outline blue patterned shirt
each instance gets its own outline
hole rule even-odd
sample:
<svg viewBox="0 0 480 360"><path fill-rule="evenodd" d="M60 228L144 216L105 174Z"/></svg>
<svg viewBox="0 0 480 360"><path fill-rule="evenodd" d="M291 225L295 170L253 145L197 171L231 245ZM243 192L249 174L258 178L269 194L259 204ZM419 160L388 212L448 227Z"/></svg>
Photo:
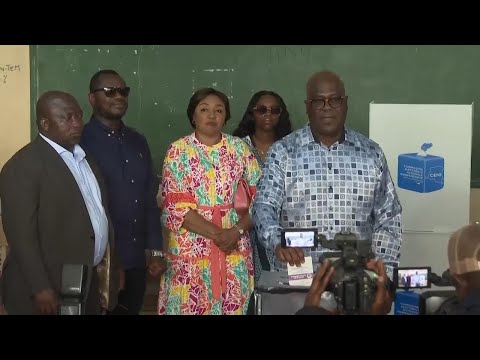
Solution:
<svg viewBox="0 0 480 360"><path fill-rule="evenodd" d="M342 143L336 142L329 148L315 141L308 124L273 144L269 150L261 178L257 186L257 195L253 210L253 219L260 241L267 248L274 249L280 242L280 233L282 228L315 228L330 241L339 231L351 231L363 240L372 239L372 248L377 257L384 260L388 276L392 278L393 266L398 265L401 243L401 208L385 157L379 145L356 131L345 128L345 139ZM318 265L318 258L321 253L329 250L319 246L315 250L305 249L306 255L311 255L315 264ZM286 264L276 261L276 270L286 270Z"/></svg>

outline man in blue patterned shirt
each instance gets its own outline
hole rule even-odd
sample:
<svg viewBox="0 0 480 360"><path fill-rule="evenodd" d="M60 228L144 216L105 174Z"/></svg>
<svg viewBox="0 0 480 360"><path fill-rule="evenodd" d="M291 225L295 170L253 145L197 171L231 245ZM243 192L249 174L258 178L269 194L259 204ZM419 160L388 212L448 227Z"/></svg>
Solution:
<svg viewBox="0 0 480 360"><path fill-rule="evenodd" d="M315 250L295 248L281 248L281 228L314 228L331 240L339 231L351 231L363 240L372 240L372 249L378 258L383 259L388 277L392 280L393 266L398 265L401 243L401 208L384 154L379 145L354 130L344 127L348 106L343 82L335 73L324 71L315 74L308 80L306 108L309 119L308 125L288 135L271 146L260 181L257 185L257 194L253 211L253 218L259 237L264 246L275 251L275 269L286 271L286 263L299 266L304 260L305 255L311 255L316 266L321 253L329 250L319 246Z"/></svg>

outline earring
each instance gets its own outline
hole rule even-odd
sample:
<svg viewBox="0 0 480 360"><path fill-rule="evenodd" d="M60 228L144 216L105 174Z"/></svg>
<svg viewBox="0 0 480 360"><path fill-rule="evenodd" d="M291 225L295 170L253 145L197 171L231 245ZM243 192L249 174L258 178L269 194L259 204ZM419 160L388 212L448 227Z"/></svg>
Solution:
<svg viewBox="0 0 480 360"><path fill-rule="evenodd" d="M195 125L195 120L192 120L192 124Z"/></svg>

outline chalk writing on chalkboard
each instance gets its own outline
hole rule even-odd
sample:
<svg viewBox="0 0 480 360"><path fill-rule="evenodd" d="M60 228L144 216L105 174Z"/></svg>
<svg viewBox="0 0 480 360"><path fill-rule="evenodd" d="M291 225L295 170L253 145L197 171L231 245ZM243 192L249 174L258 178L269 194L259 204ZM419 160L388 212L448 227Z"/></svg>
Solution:
<svg viewBox="0 0 480 360"><path fill-rule="evenodd" d="M0 85L7 84L8 78L9 73L15 72L19 72L21 71L21 67L20 65L6 64L0 64Z"/></svg>

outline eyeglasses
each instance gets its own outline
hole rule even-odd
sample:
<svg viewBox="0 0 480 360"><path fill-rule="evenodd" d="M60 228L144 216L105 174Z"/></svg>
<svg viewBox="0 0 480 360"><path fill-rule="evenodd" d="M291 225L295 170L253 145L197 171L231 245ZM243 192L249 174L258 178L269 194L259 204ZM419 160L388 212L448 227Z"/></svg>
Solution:
<svg viewBox="0 0 480 360"><path fill-rule="evenodd" d="M344 102L344 100L348 98L347 96L339 96L341 97L336 97L325 99L310 99L306 100L306 102L311 104L312 108L315 110L320 110L324 108L327 103L328 103L331 108L338 108L342 106Z"/></svg>
<svg viewBox="0 0 480 360"><path fill-rule="evenodd" d="M124 88L116 87L102 87L104 88L99 88L92 91L92 93L103 91L106 97L114 97L118 92L121 96L125 97L128 97L130 91L130 87L122 87Z"/></svg>
<svg viewBox="0 0 480 360"><path fill-rule="evenodd" d="M254 107L253 110L254 111L262 115L266 114L269 110L273 115L278 115L282 113L282 107L278 106L272 107L260 106L256 106L258 107Z"/></svg>

